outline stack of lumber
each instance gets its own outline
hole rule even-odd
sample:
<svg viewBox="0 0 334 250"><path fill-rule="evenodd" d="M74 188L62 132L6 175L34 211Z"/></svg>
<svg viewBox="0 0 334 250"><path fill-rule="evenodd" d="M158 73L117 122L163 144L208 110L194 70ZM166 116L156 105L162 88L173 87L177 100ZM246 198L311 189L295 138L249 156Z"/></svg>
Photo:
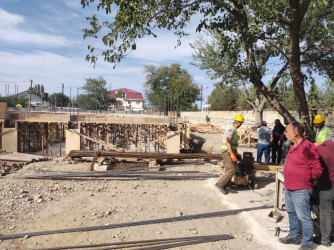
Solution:
<svg viewBox="0 0 334 250"><path fill-rule="evenodd" d="M161 153L153 153L131 152L127 152L105 151L90 151L72 150L69 154L70 158L92 157L99 157L103 156L117 158L125 158L148 159L196 159L217 160L221 160L222 158L221 154L203 154L199 153L183 154Z"/></svg>
<svg viewBox="0 0 334 250"><path fill-rule="evenodd" d="M222 134L224 133L224 129L223 129L217 124L213 123L211 123L206 124L190 124L190 130L191 132L195 132L207 134Z"/></svg>

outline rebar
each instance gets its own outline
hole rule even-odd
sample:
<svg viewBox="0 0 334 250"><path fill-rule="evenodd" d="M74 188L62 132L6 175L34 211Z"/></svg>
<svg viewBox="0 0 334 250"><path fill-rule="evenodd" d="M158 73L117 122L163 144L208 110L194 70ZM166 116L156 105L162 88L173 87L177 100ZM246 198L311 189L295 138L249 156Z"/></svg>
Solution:
<svg viewBox="0 0 334 250"><path fill-rule="evenodd" d="M183 216L175 217L164 218L152 220L132 222L122 223L118 224L97 226L85 227L76 228L62 229L46 231L33 232L21 233L6 235L0 235L0 240L4 239L19 238L36 236L56 234L64 233L79 232L85 232L90 231L111 229L143 225L163 223L189 220L203 218L209 218L213 217L224 216L241 213L241 212L273 208L273 206L258 206L260 207L255 207L239 209L223 211L214 212Z"/></svg>

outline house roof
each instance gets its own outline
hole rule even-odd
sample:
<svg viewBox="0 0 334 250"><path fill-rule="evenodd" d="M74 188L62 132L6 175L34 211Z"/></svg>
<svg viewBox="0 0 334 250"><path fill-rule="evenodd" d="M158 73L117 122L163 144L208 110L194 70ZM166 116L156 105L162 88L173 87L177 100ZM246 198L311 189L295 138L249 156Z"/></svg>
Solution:
<svg viewBox="0 0 334 250"><path fill-rule="evenodd" d="M31 101L34 102L42 102L42 98L32 93L31 96ZM28 99L29 97L29 93L28 91L25 91L18 93L15 95L12 96L22 97L22 96Z"/></svg>
<svg viewBox="0 0 334 250"><path fill-rule="evenodd" d="M121 89L116 89L109 92L108 96L112 98L117 98L116 95L116 93L119 91L123 91L121 92L126 93L126 97L125 100L143 100L143 97L141 93L130 89L124 88L119 88Z"/></svg>

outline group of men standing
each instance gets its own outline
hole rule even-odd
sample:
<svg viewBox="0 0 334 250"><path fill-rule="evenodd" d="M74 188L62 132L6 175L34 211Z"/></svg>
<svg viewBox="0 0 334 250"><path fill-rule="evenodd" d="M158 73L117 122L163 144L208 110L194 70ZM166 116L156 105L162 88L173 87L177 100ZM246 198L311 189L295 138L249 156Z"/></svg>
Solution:
<svg viewBox="0 0 334 250"><path fill-rule="evenodd" d="M311 195L317 198L319 204L320 212L321 245L331 247L330 235L332 227L331 220L332 205L334 200L334 143L332 140L332 134L330 129L325 126L325 116L321 114L317 114L313 121L316 128L315 144L304 137L304 127L302 123L296 121L289 124L286 128L284 134L291 143L291 144L283 170L285 191L285 204L289 219L289 233L285 238L280 238L280 242L286 244L302 244L300 248L306 250L313 249L312 245L313 239L313 221L311 215L311 206L310 199ZM300 234L300 224L302 229Z"/></svg>
<svg viewBox="0 0 334 250"><path fill-rule="evenodd" d="M304 137L304 127L302 123L295 121L284 127L279 120L275 120L275 128L271 131L270 139L273 145L273 152L272 161L280 164L281 158L280 140L285 136L286 141L290 144L287 150L286 158L283 171L284 176L285 196L285 205L289 218L289 234L285 237L280 239L280 243L301 245L299 249L305 250L312 249L313 235L313 221L311 215L311 209L310 198L313 192L318 191L320 214L321 244L325 246L331 246L330 237L331 227L331 215L334 196L334 144L331 131L325 124L325 115L319 114L314 117L313 122L316 128L315 144ZM226 130L221 147L222 151L222 156L225 162L225 173L215 186L225 195L228 193L226 187L236 172L235 165L238 155L237 151L238 143L238 137L237 130L245 120L240 114L234 118L232 127ZM258 130L268 131L266 122L262 122ZM263 140L268 139L268 135L262 136L259 135L259 145ZM260 150L266 151L268 147L260 145ZM300 235L300 223L302 230L302 238ZM266 162L269 162L269 158L266 154Z"/></svg>
<svg viewBox="0 0 334 250"><path fill-rule="evenodd" d="M284 135L285 128L282 124L279 119L276 119L274 128L272 130L267 127L267 122L262 120L261 124L257 127L258 136L257 153L257 162L261 162L262 156L264 152L265 158L265 163L269 165L270 159L270 150L272 153L272 164L277 165L281 163L282 159L282 147L284 147L284 160L287 153L287 149L289 148L290 144Z"/></svg>

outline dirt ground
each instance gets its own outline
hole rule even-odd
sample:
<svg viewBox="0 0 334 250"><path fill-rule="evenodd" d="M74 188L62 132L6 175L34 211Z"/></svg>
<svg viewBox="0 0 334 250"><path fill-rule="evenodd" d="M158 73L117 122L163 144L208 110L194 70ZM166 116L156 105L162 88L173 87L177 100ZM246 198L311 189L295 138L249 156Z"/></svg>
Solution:
<svg viewBox="0 0 334 250"><path fill-rule="evenodd" d="M213 186L212 180L190 180L182 181L148 180L131 180L127 181L102 179L96 180L44 180L18 179L22 175L31 174L38 170L69 171L87 171L91 163L70 164L60 159L49 162L38 162L27 165L18 172L0 179L0 214L2 222L0 228L0 234L5 235L9 234L101 225L121 223L181 216L220 211L231 209L223 203L222 195ZM87 232L58 234L6 240L0 242L1 249L28 249L48 247L71 246L85 244L91 244L156 239L175 237L186 237L203 235L230 234L235 239L185 247L181 249L270 249L254 239L252 229L244 224L241 215L229 215L231 216L209 218L122 228ZM207 172L215 172L220 170L219 166L207 163L196 166L188 166L186 170L195 169Z"/></svg>
<svg viewBox="0 0 334 250"><path fill-rule="evenodd" d="M29 164L17 172L0 179L0 235L82 227L88 227L183 216L264 206L273 206L274 200L275 184L273 176L257 172L258 189L252 191L247 187L237 187L238 193L224 196L214 186L218 178L214 178L202 180L112 180L107 178L97 179L63 180L20 179L23 175L36 173L41 170L64 171L88 171L91 162L75 163L66 159L59 158L48 162L37 162ZM268 208L244 212L233 215L155 224L94 231L57 234L0 240L0 249L35 249L68 246L84 245L170 238L175 237L187 237L226 234L233 236L233 239L196 245L178 247L174 249L229 249L258 250L279 249L297 249L299 246L286 247L278 242L274 229L278 226L284 229L288 229L286 217L278 224L269 221L267 216L273 208ZM190 164L178 167L171 170L196 170L208 173L221 173L221 166L210 163L195 165ZM251 151L248 147L244 151ZM280 235L285 236L287 232Z"/></svg>

